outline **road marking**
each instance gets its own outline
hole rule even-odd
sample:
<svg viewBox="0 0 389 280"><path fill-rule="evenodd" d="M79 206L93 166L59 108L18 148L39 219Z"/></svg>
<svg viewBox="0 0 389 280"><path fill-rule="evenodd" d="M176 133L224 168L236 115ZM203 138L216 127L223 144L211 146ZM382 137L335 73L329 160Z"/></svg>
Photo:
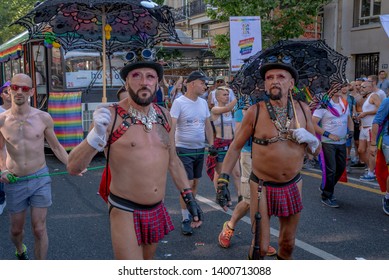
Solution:
<svg viewBox="0 0 389 280"><path fill-rule="evenodd" d="M364 182L364 184L367 184L371 186L371 187L363 186L359 184L355 183L347 182L338 182L338 184L340 184L352 187L358 189L382 195L383 193L381 192L377 183ZM322 176L321 174L318 174L310 172L303 171L300 173L311 177L317 178L321 180ZM348 178L349 181L359 182L359 180L354 178ZM377 187L375 188L371 188L373 187Z"/></svg>
<svg viewBox="0 0 389 280"><path fill-rule="evenodd" d="M325 260L341 260L341 259L331 254L313 246L306 243L300 240L296 239L295 241L295 245L300 248L304 250ZM198 195L196 195L196 200L200 201L212 207L217 210L227 214L231 216L233 212L229 209L225 213L219 205L212 201L202 196ZM274 236L279 237L279 231L273 228L270 228L270 233ZM241 220L249 225L251 224L251 223L250 219L246 216L244 216Z"/></svg>

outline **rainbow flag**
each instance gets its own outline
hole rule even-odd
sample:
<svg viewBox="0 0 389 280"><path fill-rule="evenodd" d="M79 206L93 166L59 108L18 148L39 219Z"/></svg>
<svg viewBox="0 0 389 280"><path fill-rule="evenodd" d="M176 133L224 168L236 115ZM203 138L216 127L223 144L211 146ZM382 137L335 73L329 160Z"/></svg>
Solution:
<svg viewBox="0 0 389 280"><path fill-rule="evenodd" d="M377 144L376 167L375 169L377 181L379 185L382 192L386 192L386 182L388 175L388 167L382 150L383 134L383 126L385 125L380 125L378 130L376 142Z"/></svg>
<svg viewBox="0 0 389 280"><path fill-rule="evenodd" d="M54 130L57 137L59 141L66 150L70 150L79 144L83 140L82 117L81 96L81 92L52 92L49 97L48 110L54 121Z"/></svg>

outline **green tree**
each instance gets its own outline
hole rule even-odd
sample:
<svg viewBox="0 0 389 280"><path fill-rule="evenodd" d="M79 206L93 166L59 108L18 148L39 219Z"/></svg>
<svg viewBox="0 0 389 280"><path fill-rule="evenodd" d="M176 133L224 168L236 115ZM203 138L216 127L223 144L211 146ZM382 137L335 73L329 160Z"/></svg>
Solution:
<svg viewBox="0 0 389 280"><path fill-rule="evenodd" d="M34 0L8 0L6 1L1 1L0 4L0 44L2 44L11 38L22 32L26 30L23 26L17 25L10 26L10 24L20 18L33 8L35 3L38 1Z"/></svg>
<svg viewBox="0 0 389 280"><path fill-rule="evenodd" d="M330 0L244 0L204 0L212 7L207 10L208 16L212 19L216 19L220 21L228 21L230 16L261 16L262 42L263 49L268 47L280 40L284 40L293 38L297 38L304 33L304 27L314 22L315 18L322 7L332 1ZM216 48L214 51L216 57L227 59L230 57L230 46L229 33L215 36L215 42Z"/></svg>

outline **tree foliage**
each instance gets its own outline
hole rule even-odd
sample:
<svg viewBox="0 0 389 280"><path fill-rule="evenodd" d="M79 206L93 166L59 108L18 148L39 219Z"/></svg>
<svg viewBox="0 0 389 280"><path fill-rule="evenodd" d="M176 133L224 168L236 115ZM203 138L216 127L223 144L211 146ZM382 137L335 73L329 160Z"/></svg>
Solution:
<svg viewBox="0 0 389 280"><path fill-rule="evenodd" d="M11 38L22 32L26 30L23 26L17 25L10 26L10 24L20 18L33 8L35 3L38 1L34 0L7 0L0 2L0 44L2 44Z"/></svg>
<svg viewBox="0 0 389 280"><path fill-rule="evenodd" d="M304 27L314 22L315 18L322 7L332 1L330 0L247 0L243 1L239 0L204 0L212 7L207 10L208 16L212 19L216 19L222 21L228 21L230 16L261 16L262 44L264 49L280 40L284 40L293 38L297 38L305 32ZM215 41L216 49L214 52L217 57L228 59L230 55L230 51L229 33L215 36Z"/></svg>

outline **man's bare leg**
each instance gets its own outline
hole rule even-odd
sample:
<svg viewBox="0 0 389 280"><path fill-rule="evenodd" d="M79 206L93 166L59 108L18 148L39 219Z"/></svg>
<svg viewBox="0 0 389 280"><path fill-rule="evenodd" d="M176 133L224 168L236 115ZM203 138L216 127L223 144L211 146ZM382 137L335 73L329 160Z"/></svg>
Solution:
<svg viewBox="0 0 389 280"><path fill-rule="evenodd" d="M47 258L48 246L49 243L48 238L46 222L47 212L47 208L43 208L31 207L32 226L32 230L34 235L34 255L36 260L43 260Z"/></svg>
<svg viewBox="0 0 389 280"><path fill-rule="evenodd" d="M115 208L113 208L110 214L111 237L115 259L121 260L122 259L142 260L144 258L142 246L138 245L134 224L133 213L125 211Z"/></svg>
<svg viewBox="0 0 389 280"><path fill-rule="evenodd" d="M10 214L10 219L11 223L10 234L11 240L15 246L18 253L21 254L23 253L23 247L24 229L26 217L26 210L24 210L23 212Z"/></svg>

